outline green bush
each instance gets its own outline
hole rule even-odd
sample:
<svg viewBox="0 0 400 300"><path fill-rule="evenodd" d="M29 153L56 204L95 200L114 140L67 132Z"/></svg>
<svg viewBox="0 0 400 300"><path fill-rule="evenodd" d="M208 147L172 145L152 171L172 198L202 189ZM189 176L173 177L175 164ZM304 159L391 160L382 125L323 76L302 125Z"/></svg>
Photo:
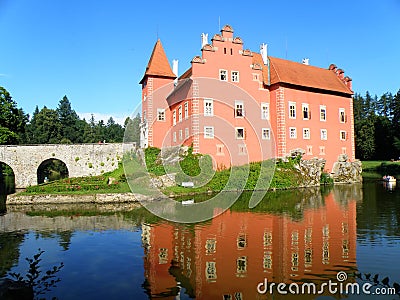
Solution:
<svg viewBox="0 0 400 300"><path fill-rule="evenodd" d="M321 175L320 182L321 184L326 185L330 185L334 183L333 178L331 178L331 176L327 173L323 172Z"/></svg>
<svg viewBox="0 0 400 300"><path fill-rule="evenodd" d="M149 172L157 176L160 176L166 174L164 167L163 167L161 159L160 160L158 156L161 151L159 148L153 147L149 147L145 149L145 160L148 173Z"/></svg>

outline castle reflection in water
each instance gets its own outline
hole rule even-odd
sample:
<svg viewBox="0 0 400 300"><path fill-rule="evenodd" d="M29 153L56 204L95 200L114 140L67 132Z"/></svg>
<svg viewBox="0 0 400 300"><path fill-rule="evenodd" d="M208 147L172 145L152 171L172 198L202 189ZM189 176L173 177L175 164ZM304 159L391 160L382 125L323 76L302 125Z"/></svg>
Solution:
<svg viewBox="0 0 400 300"><path fill-rule="evenodd" d="M151 225L142 225L142 241L145 253L144 261L145 273L145 281L144 286L152 297L159 296L177 300L182 292L195 299L265 299L266 295L260 295L257 291L257 284L266 278L270 282L280 283L303 282L323 283L330 279L335 281L337 272L342 271L352 274L356 269L356 200L353 193L343 193L343 189L335 189L324 195L318 194L316 204L302 206L301 217L297 218L285 213L258 212L229 210L217 217L205 223L188 225L164 222ZM299 199L297 206L305 201Z"/></svg>

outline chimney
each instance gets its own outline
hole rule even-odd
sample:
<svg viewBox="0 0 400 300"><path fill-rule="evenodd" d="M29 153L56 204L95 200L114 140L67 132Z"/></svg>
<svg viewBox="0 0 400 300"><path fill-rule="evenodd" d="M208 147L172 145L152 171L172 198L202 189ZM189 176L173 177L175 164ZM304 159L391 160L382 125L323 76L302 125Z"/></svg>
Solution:
<svg viewBox="0 0 400 300"><path fill-rule="evenodd" d="M267 44L262 43L260 46L260 53L262 57L263 61L263 62L266 66L268 63L268 57L267 48Z"/></svg>
<svg viewBox="0 0 400 300"><path fill-rule="evenodd" d="M202 33L201 36L201 49L206 45L208 44L208 34L206 33Z"/></svg>
<svg viewBox="0 0 400 300"><path fill-rule="evenodd" d="M176 85L178 81L178 60L175 60L175 58L172 62L172 70L174 74L175 74L177 78L174 80L174 84Z"/></svg>
<svg viewBox="0 0 400 300"><path fill-rule="evenodd" d="M344 78L346 86L352 91L352 79L349 77L347 76Z"/></svg>
<svg viewBox="0 0 400 300"><path fill-rule="evenodd" d="M302 60L302 64L307 65L309 65L309 58L303 58Z"/></svg>
<svg viewBox="0 0 400 300"><path fill-rule="evenodd" d="M336 73L340 80L341 79L343 82L344 78L344 70L340 69L339 68L336 72Z"/></svg>
<svg viewBox="0 0 400 300"><path fill-rule="evenodd" d="M330 70L336 73L337 69L337 66L334 64L330 64L329 69Z"/></svg>

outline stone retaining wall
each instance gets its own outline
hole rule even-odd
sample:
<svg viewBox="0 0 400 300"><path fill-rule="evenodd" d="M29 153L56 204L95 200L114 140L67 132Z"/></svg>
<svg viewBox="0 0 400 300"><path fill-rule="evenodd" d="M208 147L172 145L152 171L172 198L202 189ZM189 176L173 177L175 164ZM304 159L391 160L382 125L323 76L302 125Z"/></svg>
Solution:
<svg viewBox="0 0 400 300"><path fill-rule="evenodd" d="M79 203L109 204L112 203L136 203L141 200L146 196L130 193L109 193L107 194L99 194L81 195L77 194L65 195L59 195L55 194L49 195L26 195L16 194L8 195L6 201L7 205L18 205L41 204L48 204L52 203L56 204Z"/></svg>

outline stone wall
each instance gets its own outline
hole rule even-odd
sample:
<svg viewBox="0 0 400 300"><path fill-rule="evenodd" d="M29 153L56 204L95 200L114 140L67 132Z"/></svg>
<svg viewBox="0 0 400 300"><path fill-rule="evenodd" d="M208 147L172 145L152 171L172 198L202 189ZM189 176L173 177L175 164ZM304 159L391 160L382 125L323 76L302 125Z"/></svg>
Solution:
<svg viewBox="0 0 400 300"><path fill-rule="evenodd" d="M331 175L335 183L358 183L362 182L362 166L361 161L357 160L350 162L348 160L348 156L345 154L343 154L338 156L338 161L334 163L332 170Z"/></svg>
<svg viewBox="0 0 400 300"><path fill-rule="evenodd" d="M40 165L44 162L51 159L57 159L65 163L68 169L69 177L77 177L97 175L114 170L118 167L118 163L122 158L124 152L134 148L133 144L110 143L112 144L66 144L44 145L3 146L0 146L0 162L6 163L13 169L15 176L15 187L18 189L37 184L37 171Z"/></svg>
<svg viewBox="0 0 400 300"><path fill-rule="evenodd" d="M17 193L17 194L8 195L6 201L7 205L19 205L42 204L69 204L86 203L101 204L124 203L138 203L138 200L145 200L144 196L139 195L131 193L119 193L97 194L80 195L78 194L63 195L53 194L49 195L45 194L41 195L22 195Z"/></svg>

